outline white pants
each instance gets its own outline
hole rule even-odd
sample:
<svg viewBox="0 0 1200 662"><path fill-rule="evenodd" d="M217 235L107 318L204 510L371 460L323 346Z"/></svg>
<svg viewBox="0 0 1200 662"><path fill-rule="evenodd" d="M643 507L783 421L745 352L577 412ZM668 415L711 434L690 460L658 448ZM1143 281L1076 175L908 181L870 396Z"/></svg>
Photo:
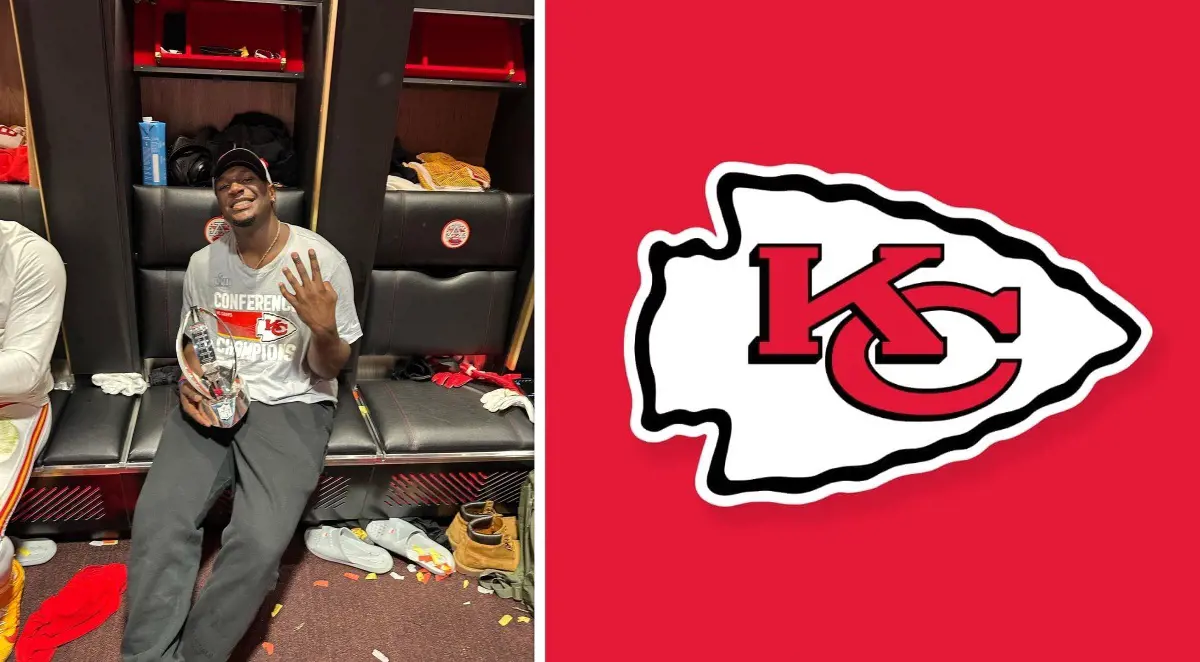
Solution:
<svg viewBox="0 0 1200 662"><path fill-rule="evenodd" d="M4 535L11 518L30 478L34 464L48 440L51 426L51 406L48 402L40 407L22 403L0 404L0 435L11 434L12 426L16 428L17 440L16 447L7 458L0 456L0 538Z"/></svg>

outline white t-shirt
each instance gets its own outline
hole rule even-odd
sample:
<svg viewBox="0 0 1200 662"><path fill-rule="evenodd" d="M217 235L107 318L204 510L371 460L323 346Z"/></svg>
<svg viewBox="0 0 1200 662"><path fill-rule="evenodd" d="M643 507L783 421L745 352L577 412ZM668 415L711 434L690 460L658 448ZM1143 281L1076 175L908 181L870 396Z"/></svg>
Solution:
<svg viewBox="0 0 1200 662"><path fill-rule="evenodd" d="M61 325L66 285L65 267L57 250L48 242L18 223L0 219L0 403L25 403L37 406L44 404L53 385L50 363Z"/></svg>
<svg viewBox="0 0 1200 662"><path fill-rule="evenodd" d="M238 371L247 387L250 400L268 404L295 402L313 403L337 401L337 381L320 379L309 369L306 359L312 333L278 289L281 282L293 291L282 271L286 265L299 279L291 253L299 253L306 272L310 271L309 248L315 249L323 280L329 281L337 293L336 322L339 336L349 344L363 336L355 307L352 278L345 258L324 238L308 229L288 224L290 231L285 247L272 261L255 270L245 265L237 255L233 231L192 255L185 276L181 324L185 322L192 304L207 309L223 320L221 325L206 315L201 318L210 327L218 360L231 360L236 350Z"/></svg>

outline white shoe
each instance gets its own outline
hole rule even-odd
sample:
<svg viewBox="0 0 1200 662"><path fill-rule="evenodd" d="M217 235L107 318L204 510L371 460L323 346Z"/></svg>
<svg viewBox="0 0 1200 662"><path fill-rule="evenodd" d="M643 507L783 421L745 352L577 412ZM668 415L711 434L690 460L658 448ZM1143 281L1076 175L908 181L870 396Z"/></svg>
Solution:
<svg viewBox="0 0 1200 662"><path fill-rule="evenodd" d="M325 560L350 566L368 572L383 574L391 571L394 565L394 560L386 550L359 539L350 529L322 526L305 531L305 544L308 550L316 556Z"/></svg>
<svg viewBox="0 0 1200 662"><path fill-rule="evenodd" d="M56 555L57 547L54 541L46 538L28 539L20 539L12 538L15 549L15 559L24 567L37 566L48 562Z"/></svg>
<svg viewBox="0 0 1200 662"><path fill-rule="evenodd" d="M393 518L386 520L380 520L369 523L366 529L369 538L376 544L425 568L435 575L453 574L455 565L454 557L446 548L430 539L425 532L415 525L398 518Z"/></svg>

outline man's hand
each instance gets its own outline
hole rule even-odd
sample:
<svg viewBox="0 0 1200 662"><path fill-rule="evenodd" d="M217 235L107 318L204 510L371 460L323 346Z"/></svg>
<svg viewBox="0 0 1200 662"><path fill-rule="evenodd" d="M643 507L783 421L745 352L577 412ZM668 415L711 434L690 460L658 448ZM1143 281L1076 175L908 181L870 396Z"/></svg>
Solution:
<svg viewBox="0 0 1200 662"><path fill-rule="evenodd" d="M180 409L201 426L208 427L217 426L219 422L204 403L205 398L186 380L180 384Z"/></svg>
<svg viewBox="0 0 1200 662"><path fill-rule="evenodd" d="M278 284L282 294L293 307L303 322L317 335L337 336L336 314L337 293L329 282L323 281L315 250L309 249L311 277L306 270L298 253L293 252L292 256L299 279L295 276L289 268L284 267L284 274L294 291L290 292L283 283Z"/></svg>

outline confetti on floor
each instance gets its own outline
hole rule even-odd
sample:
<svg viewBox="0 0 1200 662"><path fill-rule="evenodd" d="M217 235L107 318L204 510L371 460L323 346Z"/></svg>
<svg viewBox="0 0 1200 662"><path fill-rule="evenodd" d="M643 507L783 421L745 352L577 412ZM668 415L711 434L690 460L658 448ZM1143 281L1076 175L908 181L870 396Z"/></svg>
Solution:
<svg viewBox="0 0 1200 662"><path fill-rule="evenodd" d="M377 578L377 574L372 572L372 573L367 574L365 578L367 580L376 580Z"/></svg>
<svg viewBox="0 0 1200 662"><path fill-rule="evenodd" d="M353 581L358 581L360 577L357 574L353 573L344 573L344 577Z"/></svg>
<svg viewBox="0 0 1200 662"><path fill-rule="evenodd" d="M510 615L506 614L500 619L499 624L502 626L507 626L514 618Z"/></svg>
<svg viewBox="0 0 1200 662"><path fill-rule="evenodd" d="M462 588L464 589L468 588L469 584L469 580L463 580L463 583Z"/></svg>
<svg viewBox="0 0 1200 662"><path fill-rule="evenodd" d="M89 544L92 546L98 546L96 547L105 546L113 546L118 545L119 541L115 540L98 540L96 541L91 541Z"/></svg>
<svg viewBox="0 0 1200 662"><path fill-rule="evenodd" d="M442 574L444 575L436 575L435 578L436 581L444 581L447 577L447 575Z"/></svg>
<svg viewBox="0 0 1200 662"><path fill-rule="evenodd" d="M295 628L293 629L297 631L299 630L306 624L302 622L302 623Z"/></svg>
<svg viewBox="0 0 1200 662"><path fill-rule="evenodd" d="M389 658L378 650L373 650L372 655L381 662L389 662Z"/></svg>
<svg viewBox="0 0 1200 662"><path fill-rule="evenodd" d="M467 601L463 603L464 606L471 605L471 601Z"/></svg>
<svg viewBox="0 0 1200 662"><path fill-rule="evenodd" d="M413 564L407 564L407 569L409 573L413 573L417 572L417 567Z"/></svg>
<svg viewBox="0 0 1200 662"><path fill-rule="evenodd" d="M405 578L395 572L391 572L391 577L392 577L397 580L402 580Z"/></svg>
<svg viewBox="0 0 1200 662"><path fill-rule="evenodd" d="M275 650L275 645L269 642L263 642L262 647L266 652L268 656L273 655Z"/></svg>
<svg viewBox="0 0 1200 662"><path fill-rule="evenodd" d="M493 594L495 590L488 589L481 585L477 585L477 591L482 594L487 595Z"/></svg>
<svg viewBox="0 0 1200 662"><path fill-rule="evenodd" d="M418 581L424 584L427 584L429 580L429 574L422 572L417 574Z"/></svg>
<svg viewBox="0 0 1200 662"><path fill-rule="evenodd" d="M321 587L327 587L329 586L329 582L325 580L318 580L313 583L314 586Z"/></svg>
<svg viewBox="0 0 1200 662"><path fill-rule="evenodd" d="M530 618L525 616L521 616L517 618L518 623L527 623L532 622Z"/></svg>
<svg viewBox="0 0 1200 662"><path fill-rule="evenodd" d="M271 617L273 618L279 613L282 608L282 604L276 604L273 609L271 613Z"/></svg>

